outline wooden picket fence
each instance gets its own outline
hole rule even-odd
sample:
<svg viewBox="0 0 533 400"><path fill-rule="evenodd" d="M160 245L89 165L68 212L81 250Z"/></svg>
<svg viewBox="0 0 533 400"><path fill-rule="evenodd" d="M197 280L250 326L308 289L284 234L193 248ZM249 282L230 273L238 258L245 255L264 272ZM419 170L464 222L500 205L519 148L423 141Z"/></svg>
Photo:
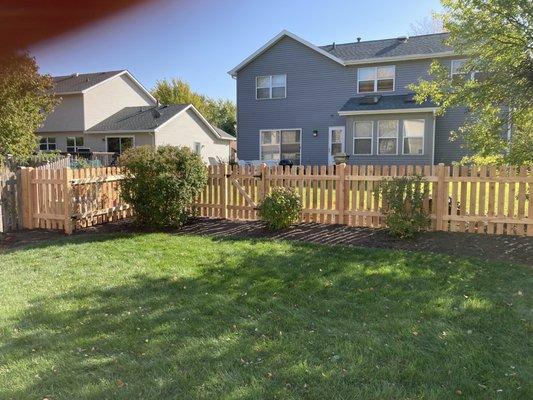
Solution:
<svg viewBox="0 0 533 400"><path fill-rule="evenodd" d="M533 208L530 197L533 181L532 169L528 167L514 168L479 167L419 166L402 165L396 166L305 166L283 167L218 165L208 167L208 184L192 205L194 212L203 217L237 220L258 220L258 206L267 193L274 187L291 187L299 193L303 207L300 221L378 228L384 227L383 200L375 194L380 181L398 176L420 175L424 177L424 208L432 220L429 230L533 236ZM81 169L21 169L23 193L23 225L27 228L61 229L68 233L75 229L132 216L132 209L121 199L119 181L124 177L119 167Z"/></svg>
<svg viewBox="0 0 533 400"><path fill-rule="evenodd" d="M20 172L16 171L12 172L6 168L4 171L0 171L0 233L2 233L17 230L22 227L22 215L21 192L19 189L20 176Z"/></svg>

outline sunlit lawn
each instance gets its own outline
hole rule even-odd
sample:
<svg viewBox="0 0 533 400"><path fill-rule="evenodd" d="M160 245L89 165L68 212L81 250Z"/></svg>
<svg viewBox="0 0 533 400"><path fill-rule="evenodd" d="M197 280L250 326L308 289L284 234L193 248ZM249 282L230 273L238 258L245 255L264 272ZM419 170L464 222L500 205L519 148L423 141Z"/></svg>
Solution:
<svg viewBox="0 0 533 400"><path fill-rule="evenodd" d="M533 274L530 268L430 254L311 245L266 241L223 241L202 237L159 234L104 236L91 242L81 238L0 254L0 399L433 399L533 399L531 286Z"/></svg>

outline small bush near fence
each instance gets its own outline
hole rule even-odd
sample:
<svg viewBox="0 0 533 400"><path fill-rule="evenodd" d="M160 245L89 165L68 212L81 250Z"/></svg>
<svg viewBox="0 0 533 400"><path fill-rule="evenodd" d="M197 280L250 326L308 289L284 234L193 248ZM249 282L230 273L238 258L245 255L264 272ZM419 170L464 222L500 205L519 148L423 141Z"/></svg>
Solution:
<svg viewBox="0 0 533 400"><path fill-rule="evenodd" d="M266 196L260 206L260 216L270 229L286 229L299 220L302 207L299 195L291 188L274 188L270 194Z"/></svg>
<svg viewBox="0 0 533 400"><path fill-rule="evenodd" d="M424 199L428 194L424 179L420 176L406 176L402 177L395 177L390 180L380 181L376 195L381 195L383 204L383 210L385 214L385 219L389 232L398 237L403 238L411 238L417 233L428 228L430 223L429 217L423 206Z"/></svg>
<svg viewBox="0 0 533 400"><path fill-rule="evenodd" d="M207 171L200 157L192 152L187 148L180 148L169 146L165 146L155 149L148 146L143 146L127 150L121 157L120 161L125 170L125 179L121 181L122 197L134 208L136 221L144 226L157 227L178 227L184 224L188 218L192 201L203 189L207 183Z"/></svg>

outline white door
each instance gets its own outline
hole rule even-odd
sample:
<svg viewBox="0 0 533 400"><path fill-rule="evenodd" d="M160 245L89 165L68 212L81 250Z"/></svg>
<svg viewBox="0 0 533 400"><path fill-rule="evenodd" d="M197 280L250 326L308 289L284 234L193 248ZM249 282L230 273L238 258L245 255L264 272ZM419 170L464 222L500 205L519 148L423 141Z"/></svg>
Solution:
<svg viewBox="0 0 533 400"><path fill-rule="evenodd" d="M328 160L329 158L329 164L334 164L334 155L345 152L345 126L334 126L329 128L329 155Z"/></svg>

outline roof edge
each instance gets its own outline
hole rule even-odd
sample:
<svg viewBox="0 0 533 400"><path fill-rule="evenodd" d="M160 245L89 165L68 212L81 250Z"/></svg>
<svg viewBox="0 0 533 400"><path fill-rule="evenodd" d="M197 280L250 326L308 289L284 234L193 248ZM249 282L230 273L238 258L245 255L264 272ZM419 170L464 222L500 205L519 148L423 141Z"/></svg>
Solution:
<svg viewBox="0 0 533 400"><path fill-rule="evenodd" d="M283 30L275 36L244 60L235 67L228 72L229 76L235 77L238 71L247 65L252 61L271 47L284 37L289 37L319 53L332 60L342 65L345 65L344 61L317 46L298 36L287 30Z"/></svg>
<svg viewBox="0 0 533 400"><path fill-rule="evenodd" d="M438 58L449 57L457 55L454 51L448 51L444 52L423 54L417 54L402 56L380 57L376 57L364 59L356 60L352 60L344 61L345 65L359 65L364 64L384 62L403 61L425 59L429 59Z"/></svg>
<svg viewBox="0 0 533 400"><path fill-rule="evenodd" d="M409 108L397 109L375 110L367 110L345 111L338 111L338 115L341 116L362 115L381 114L415 113L430 112L435 112L439 107L424 107L422 108Z"/></svg>

